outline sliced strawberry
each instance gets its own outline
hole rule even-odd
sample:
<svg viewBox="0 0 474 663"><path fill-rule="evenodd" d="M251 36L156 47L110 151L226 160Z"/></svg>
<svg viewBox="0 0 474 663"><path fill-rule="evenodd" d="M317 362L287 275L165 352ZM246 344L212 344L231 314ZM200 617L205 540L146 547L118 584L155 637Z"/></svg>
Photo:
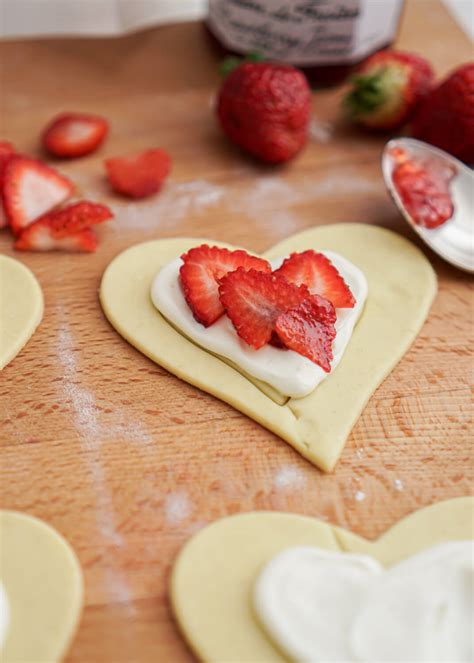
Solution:
<svg viewBox="0 0 474 663"><path fill-rule="evenodd" d="M3 177L6 166L8 162L15 153L14 147L8 142L4 141L0 141L0 229L8 225L8 221L4 210L3 201Z"/></svg>
<svg viewBox="0 0 474 663"><path fill-rule="evenodd" d="M103 118L98 116L78 113L62 113L54 118L44 130L41 138L43 147L53 156L70 158L84 156L96 150L104 140L108 132L109 126L107 121Z"/></svg>
<svg viewBox="0 0 474 663"><path fill-rule="evenodd" d="M171 170L171 159L165 151L160 149L151 149L134 155L111 158L105 161L108 179L113 189L120 193L133 198L141 198L149 196L158 192L163 182Z"/></svg>
<svg viewBox="0 0 474 663"><path fill-rule="evenodd" d="M94 252L97 247L97 238L94 232L91 228L87 228L72 235L59 238L53 236L49 228L39 221L25 229L14 245L14 249L28 251L38 251L42 252L55 250L71 252Z"/></svg>
<svg viewBox="0 0 474 663"><path fill-rule="evenodd" d="M45 215L24 229L15 244L15 248L21 250L43 251L58 250L90 252L96 250L97 240L91 226L107 220L113 216L110 210L104 205L83 201L62 209L57 210Z"/></svg>
<svg viewBox="0 0 474 663"><path fill-rule="evenodd" d="M8 219L14 233L19 234L23 228L70 197L74 189L74 185L65 177L45 164L30 158L15 154L8 162L4 172L3 191L3 197L5 209Z"/></svg>
<svg viewBox="0 0 474 663"><path fill-rule="evenodd" d="M315 298L310 298L278 316L275 325L276 332L287 348L301 354L320 366L326 372L330 372L333 357L332 348L332 343L336 335L334 324L326 322L327 311L325 306L321 307L320 303Z"/></svg>
<svg viewBox="0 0 474 663"><path fill-rule="evenodd" d="M320 323L324 325L328 325L334 327L337 317L335 309L330 301L318 295L311 295L312 305L317 307L317 318ZM273 333L269 343L274 346L285 349L290 348L285 343L285 342L278 334L277 328Z"/></svg>
<svg viewBox="0 0 474 663"><path fill-rule="evenodd" d="M414 222L423 227L433 229L445 223L454 214L454 206L449 187L450 182L456 173L455 168L450 163L447 167L439 161L424 161L408 158L407 154L393 154L399 164L393 171L392 178L398 193L406 209Z"/></svg>
<svg viewBox="0 0 474 663"><path fill-rule="evenodd" d="M12 144L6 141L0 141L0 175L2 174L6 160L14 154L15 154L15 150Z"/></svg>
<svg viewBox="0 0 474 663"><path fill-rule="evenodd" d="M220 279L230 272L234 271L240 267L246 270L252 269L267 272L271 272L271 266L267 261L250 255L244 250L231 251L227 249L205 244L192 249L182 256L183 264L180 269L180 280L185 298L196 320L207 327L211 325L224 313L224 309L220 301L218 288Z"/></svg>
<svg viewBox="0 0 474 663"><path fill-rule="evenodd" d="M355 300L347 284L328 258L323 255L312 250L308 250L301 253L292 253L275 272L289 281L298 285L306 285L312 294L317 294L328 300L337 308L354 308Z"/></svg>
<svg viewBox="0 0 474 663"><path fill-rule="evenodd" d="M222 278L219 288L220 299L239 336L247 343L256 349L260 348L271 341L277 318L284 312L299 304L311 296L306 286L296 286L277 274L253 270L246 271L242 267Z"/></svg>

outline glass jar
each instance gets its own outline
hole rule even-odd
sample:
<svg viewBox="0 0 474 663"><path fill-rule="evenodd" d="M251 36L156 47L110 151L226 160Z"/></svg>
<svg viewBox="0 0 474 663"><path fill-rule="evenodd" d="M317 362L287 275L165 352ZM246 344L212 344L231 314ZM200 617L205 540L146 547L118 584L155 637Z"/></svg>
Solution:
<svg viewBox="0 0 474 663"><path fill-rule="evenodd" d="M288 63L303 69L311 83L318 85L334 85L344 80L354 67L371 54L391 45L397 34L404 0L209 0L208 28L223 52L241 55L256 51L268 59Z"/></svg>

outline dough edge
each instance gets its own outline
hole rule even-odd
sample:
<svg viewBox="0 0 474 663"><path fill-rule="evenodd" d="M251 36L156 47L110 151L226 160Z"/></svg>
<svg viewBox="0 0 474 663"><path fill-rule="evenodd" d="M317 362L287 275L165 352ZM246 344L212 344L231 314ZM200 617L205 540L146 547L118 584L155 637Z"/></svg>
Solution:
<svg viewBox="0 0 474 663"><path fill-rule="evenodd" d="M436 275L424 254L408 240L393 232L374 225L352 223L339 223L311 228L286 239L262 254L266 259L309 248L334 250L360 266L369 280L368 301L339 367L310 395L301 399L290 399L285 406L278 405L265 395L251 382L220 359L203 350L182 336L160 316L150 301L149 288L154 275L162 265L191 247L203 242L237 249L229 244L200 238L175 238L156 240L133 246L117 256L104 271L100 291L100 300L105 314L112 326L130 343L151 359L178 377L228 403L283 439L310 461L325 471L333 470L342 452L349 433L375 390L411 346L426 318L437 289ZM381 283L379 262L387 278ZM133 283L127 282L127 276L133 274ZM387 342L392 344L388 354L385 346ZM370 346L370 359L365 353ZM138 291L139 287L145 288L146 293ZM377 371L371 370L375 362Z"/></svg>
<svg viewBox="0 0 474 663"><path fill-rule="evenodd" d="M172 609L181 633L200 660L210 663L284 663L288 661L265 635L252 611L251 594L256 577L265 564L276 554L287 547L309 545L335 550L371 555L384 565L389 566L423 549L442 542L473 538L474 497L462 497L439 502L409 514L374 541L370 541L341 528L310 517L280 512L253 512L226 517L207 526L189 540L176 559L170 579L170 593Z"/></svg>
<svg viewBox="0 0 474 663"><path fill-rule="evenodd" d="M61 660L69 647L77 629L82 611L84 599L83 579L81 567L71 546L51 525L29 514L8 510L0 510L0 578L4 585L10 606L11 620L0 658L7 663L30 661L37 663L52 663ZM24 600L31 592L35 592L35 601ZM26 624L29 630L28 637L24 637ZM31 552L33 547L34 553L33 558Z"/></svg>
<svg viewBox="0 0 474 663"><path fill-rule="evenodd" d="M17 280L14 289L18 294L18 298L14 293L13 295L16 310L21 310L21 321L16 320L12 323L11 317L7 315L8 323L4 322L5 328L1 333L0 352L0 371L4 368L17 356L33 335L42 319L44 310L44 302L43 293L38 281L31 270L21 262L4 254L0 254L0 275L2 280L9 275ZM0 291L0 300L4 298L7 286L5 282ZM3 301L2 308L6 305ZM7 336L6 341L3 335Z"/></svg>

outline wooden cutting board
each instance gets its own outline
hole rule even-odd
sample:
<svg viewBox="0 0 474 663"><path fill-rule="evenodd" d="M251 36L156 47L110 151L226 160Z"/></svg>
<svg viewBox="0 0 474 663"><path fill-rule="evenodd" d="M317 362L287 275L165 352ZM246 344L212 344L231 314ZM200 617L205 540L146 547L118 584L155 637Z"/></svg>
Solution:
<svg viewBox="0 0 474 663"><path fill-rule="evenodd" d="M374 395L354 429L334 475L323 475L282 441L230 407L174 378L124 342L105 321L96 297L101 276L108 262L126 247L151 238L190 235L205 236L261 250L292 233L318 224L349 220L380 224L419 242L395 210L384 189L378 161L384 140L345 129L337 119L342 90L314 92L314 137L305 152L289 166L276 169L255 166L229 145L218 131L211 108L218 83L217 61L200 24L184 24L145 31L122 39L54 40L3 43L1 47L1 134L24 152L38 154L38 133L53 113L67 109L97 112L111 119L111 136L99 154L59 166L80 186L84 195L113 204L117 220L100 228L100 247L95 255L14 254L8 232L1 232L0 250L23 261L34 271L44 290L46 305L43 323L26 348L0 375L1 506L26 511L54 525L74 546L85 572L87 602L81 627L67 660L76 663L193 661L170 617L166 585L171 564L182 544L204 524L229 514L257 509L281 510L319 517L372 538L413 510L442 499L469 494L472 489L471 405L469 387L472 374L472 303L469 278L424 249L439 276L439 293L429 318L412 349ZM430 57L439 76L472 57L472 45L440 3L434 0L408 1L398 45ZM129 204L109 194L103 175L103 157L150 146L162 146L172 154L175 168L161 195L146 202Z"/></svg>

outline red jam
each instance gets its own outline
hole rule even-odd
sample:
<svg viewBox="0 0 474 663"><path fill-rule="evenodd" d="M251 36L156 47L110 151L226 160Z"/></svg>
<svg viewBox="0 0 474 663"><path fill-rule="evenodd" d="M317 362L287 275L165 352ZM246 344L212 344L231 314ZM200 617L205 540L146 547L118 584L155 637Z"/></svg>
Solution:
<svg viewBox="0 0 474 663"><path fill-rule="evenodd" d="M393 182L406 210L415 223L420 226L431 229L439 227L452 217L454 212L454 206L449 188L450 183L456 173L455 166L446 166L441 161L436 159L424 160L411 158L401 149L393 150L392 155L398 163L393 172Z"/></svg>

